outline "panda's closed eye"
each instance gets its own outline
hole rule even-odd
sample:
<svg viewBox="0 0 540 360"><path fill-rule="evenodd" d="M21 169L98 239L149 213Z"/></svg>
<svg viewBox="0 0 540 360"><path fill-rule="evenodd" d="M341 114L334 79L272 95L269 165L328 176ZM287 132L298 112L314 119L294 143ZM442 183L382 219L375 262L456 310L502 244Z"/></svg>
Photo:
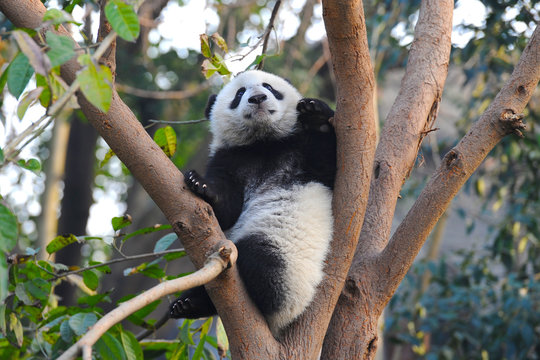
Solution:
<svg viewBox="0 0 540 360"><path fill-rule="evenodd" d="M283 100L283 98L284 98L282 93L274 89L271 85L267 83L263 83L262 86L269 90L274 96L277 100Z"/></svg>

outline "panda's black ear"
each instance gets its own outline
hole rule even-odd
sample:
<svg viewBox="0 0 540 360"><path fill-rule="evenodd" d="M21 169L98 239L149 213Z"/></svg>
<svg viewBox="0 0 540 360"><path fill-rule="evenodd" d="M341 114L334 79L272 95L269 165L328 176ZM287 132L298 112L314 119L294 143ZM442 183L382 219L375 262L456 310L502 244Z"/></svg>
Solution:
<svg viewBox="0 0 540 360"><path fill-rule="evenodd" d="M209 119L211 110L214 104L217 97L217 95L215 94L211 94L209 98L206 106L205 113L206 118Z"/></svg>

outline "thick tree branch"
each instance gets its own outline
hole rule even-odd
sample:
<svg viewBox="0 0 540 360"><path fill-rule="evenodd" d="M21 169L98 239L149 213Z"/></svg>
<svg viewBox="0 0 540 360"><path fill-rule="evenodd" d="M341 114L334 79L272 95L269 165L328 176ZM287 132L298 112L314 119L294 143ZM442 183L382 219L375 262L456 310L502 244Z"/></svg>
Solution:
<svg viewBox="0 0 540 360"><path fill-rule="evenodd" d="M333 194L334 237L328 257L326 269L327 275L321 285L315 301L307 312L303 314L289 335L288 340L297 345L289 347L302 351L310 350L302 358L312 359L317 358L328 323L342 287L356 247L366 208L375 147L375 130L373 100L374 77L367 40L362 1L323 1L323 12L337 84L337 106L334 122L338 144L337 155L337 176Z"/></svg>
<svg viewBox="0 0 540 360"><path fill-rule="evenodd" d="M378 260L378 271L384 273L386 279L382 293L387 302L408 270L427 237L458 191L497 143L506 135L518 132L524 127L520 116L515 116L524 110L540 79L540 27L537 27L512 74L491 104L460 142L446 154L440 166L426 186L413 206L392 237L387 247L381 254Z"/></svg>
<svg viewBox="0 0 540 360"><path fill-rule="evenodd" d="M184 185L182 174L149 136L130 110L114 90L110 110L105 114L94 108L79 92L77 95L80 106L90 123L95 127L111 148L141 184L162 211L183 243L186 251L197 268L202 267L207 255L214 252L216 248L232 246L224 236L210 206L192 194ZM231 341L231 352L236 359L252 358L271 358L276 350L275 342L262 316L257 310L249 298L237 273L234 268L218 276L219 281L213 281L206 286L222 318L228 334ZM36 28L40 26L45 8L39 0L2 0L0 4L0 9L12 23L19 27ZM75 58L61 66L61 75L68 84L73 82L80 67ZM71 35L61 26L58 31L64 35Z"/></svg>
<svg viewBox="0 0 540 360"><path fill-rule="evenodd" d="M383 308L377 300L378 290L376 286L382 276L373 265L373 260L385 243L389 235L397 197L405 179L413 165L425 130L430 128L434 119L433 110L439 102L447 73L451 42L453 0L428 0L422 2L418 21L415 31L415 39L411 47L405 76L402 81L400 92L387 118L375 156L374 175L371 179L370 191L366 214L356 254L342 293L333 315L323 349L323 359L342 359L371 358L375 355L377 344L377 321Z"/></svg>
<svg viewBox="0 0 540 360"><path fill-rule="evenodd" d="M435 120L447 75L451 46L452 17L454 0L430 0L422 2L412 44L409 53L406 71L401 83L400 91L393 104L385 122L375 156L374 177L372 178L368 208L357 251L359 254L379 252L383 249L389 238L396 203L402 186L413 168L421 142Z"/></svg>
<svg viewBox="0 0 540 360"><path fill-rule="evenodd" d="M205 284L215 278L230 265L230 257L233 253L234 248L224 248L217 252L211 255L205 265L200 269L192 274L176 279L163 282L133 298L125 302L104 316L82 337L59 357L58 360L74 359L82 349L93 346L106 331L136 311L153 302L167 295Z"/></svg>

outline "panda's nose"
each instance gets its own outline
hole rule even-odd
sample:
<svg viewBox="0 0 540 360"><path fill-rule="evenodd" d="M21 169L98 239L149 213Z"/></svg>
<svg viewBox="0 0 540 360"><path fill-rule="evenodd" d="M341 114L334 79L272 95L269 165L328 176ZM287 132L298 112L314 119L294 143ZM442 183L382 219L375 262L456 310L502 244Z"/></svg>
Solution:
<svg viewBox="0 0 540 360"><path fill-rule="evenodd" d="M264 94L258 94L251 96L248 100L248 102L254 104L259 104L263 102L267 99L267 96Z"/></svg>

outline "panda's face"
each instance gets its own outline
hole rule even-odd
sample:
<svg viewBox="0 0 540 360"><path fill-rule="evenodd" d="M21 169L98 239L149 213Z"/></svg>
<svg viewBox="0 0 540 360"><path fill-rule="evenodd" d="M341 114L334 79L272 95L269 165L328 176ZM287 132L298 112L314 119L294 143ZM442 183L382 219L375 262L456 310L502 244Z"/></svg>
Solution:
<svg viewBox="0 0 540 360"><path fill-rule="evenodd" d="M224 87L207 110L211 125L213 140L210 147L212 152L225 147L248 145L258 140L271 139L278 139L290 135L296 130L297 116L296 106L301 97L297 90L285 80L275 75L254 70L244 72L240 74Z"/></svg>

